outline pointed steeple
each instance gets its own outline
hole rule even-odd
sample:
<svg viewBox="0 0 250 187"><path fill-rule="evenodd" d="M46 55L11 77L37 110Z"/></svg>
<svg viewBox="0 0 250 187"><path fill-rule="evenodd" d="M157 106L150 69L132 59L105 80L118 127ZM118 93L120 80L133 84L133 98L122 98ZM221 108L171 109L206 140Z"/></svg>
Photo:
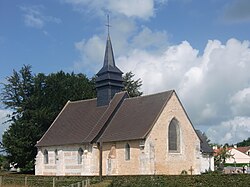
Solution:
<svg viewBox="0 0 250 187"><path fill-rule="evenodd" d="M109 72L124 73L116 67L114 57L112 45L109 33L107 39L106 44L106 46L104 59L103 66L99 72L98 71L97 75L101 75L103 73L109 71Z"/></svg>
<svg viewBox="0 0 250 187"><path fill-rule="evenodd" d="M96 82L97 96L97 106L101 106L108 105L110 101L116 93L120 92L124 87L123 82L122 76L123 72L117 67L116 68L115 61L111 42L110 35L108 34L106 45L103 67L101 69L97 74Z"/></svg>

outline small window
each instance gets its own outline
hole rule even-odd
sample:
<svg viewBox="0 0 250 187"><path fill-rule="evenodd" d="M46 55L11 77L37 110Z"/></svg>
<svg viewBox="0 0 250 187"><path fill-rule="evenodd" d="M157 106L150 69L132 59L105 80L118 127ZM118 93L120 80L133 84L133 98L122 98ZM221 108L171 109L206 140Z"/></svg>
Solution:
<svg viewBox="0 0 250 187"><path fill-rule="evenodd" d="M56 148L55 153L55 165L57 163L58 159L58 150Z"/></svg>
<svg viewBox="0 0 250 187"><path fill-rule="evenodd" d="M180 133L178 121L174 118L170 123L169 125L168 132L168 148L170 152L180 152Z"/></svg>
<svg viewBox="0 0 250 187"><path fill-rule="evenodd" d="M48 164L49 161L48 156L48 152L45 148L44 153L44 164Z"/></svg>
<svg viewBox="0 0 250 187"><path fill-rule="evenodd" d="M83 152L82 148L79 148L78 153L78 164L82 164L82 160Z"/></svg>
<svg viewBox="0 0 250 187"><path fill-rule="evenodd" d="M125 146L125 160L130 160L130 145L127 143Z"/></svg>

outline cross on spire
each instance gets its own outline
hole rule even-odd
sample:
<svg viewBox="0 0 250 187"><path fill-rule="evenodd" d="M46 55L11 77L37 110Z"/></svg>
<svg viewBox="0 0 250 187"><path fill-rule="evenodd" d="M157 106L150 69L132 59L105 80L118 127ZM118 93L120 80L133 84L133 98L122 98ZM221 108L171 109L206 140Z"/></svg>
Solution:
<svg viewBox="0 0 250 187"><path fill-rule="evenodd" d="M108 36L109 34L109 29L111 26L109 22L109 14L107 14L107 24L104 26L107 26L108 30Z"/></svg>

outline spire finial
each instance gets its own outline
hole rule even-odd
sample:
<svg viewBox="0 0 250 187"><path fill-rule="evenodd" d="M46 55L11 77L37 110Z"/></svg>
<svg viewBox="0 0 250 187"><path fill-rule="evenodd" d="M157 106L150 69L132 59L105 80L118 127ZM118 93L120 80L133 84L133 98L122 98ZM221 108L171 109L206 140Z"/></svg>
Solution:
<svg viewBox="0 0 250 187"><path fill-rule="evenodd" d="M109 29L111 26L109 22L109 14L107 14L107 24L106 25L108 29L108 36L109 34Z"/></svg>

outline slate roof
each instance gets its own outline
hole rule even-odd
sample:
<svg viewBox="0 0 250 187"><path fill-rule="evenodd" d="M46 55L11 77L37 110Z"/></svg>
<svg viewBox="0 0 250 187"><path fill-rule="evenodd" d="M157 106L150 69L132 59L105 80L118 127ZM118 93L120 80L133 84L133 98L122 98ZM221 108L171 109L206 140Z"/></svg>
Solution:
<svg viewBox="0 0 250 187"><path fill-rule="evenodd" d="M107 106L100 107L96 107L96 99L90 99L92 100L87 100L72 102L67 103L64 108L52 124L51 126L41 139L37 142L36 146L45 146L60 145L64 145L78 143L82 142L83 138L88 136L88 135L106 110Z"/></svg>
<svg viewBox="0 0 250 187"><path fill-rule="evenodd" d="M111 120L109 125L99 140L99 141L106 142L119 141L139 139L144 139L153 126L163 108L167 103L171 96L174 91L169 91L152 95L130 98L125 99L115 115Z"/></svg>
<svg viewBox="0 0 250 187"><path fill-rule="evenodd" d="M98 139L100 135L98 134L102 133L110 122L112 118L115 114L125 98L129 97L127 93L128 92L119 92L121 93L117 93L113 99L111 101L108 108L106 110L95 126L94 126L92 130L88 135L86 138L84 138L83 142L91 142Z"/></svg>
<svg viewBox="0 0 250 187"><path fill-rule="evenodd" d="M197 135L198 135L199 138L201 143L201 149L202 153L206 153L211 154L214 152L212 148L213 147L210 147L206 140L206 138L202 133L200 130L195 130Z"/></svg>
<svg viewBox="0 0 250 187"><path fill-rule="evenodd" d="M109 72L111 72L119 74L123 74L123 73L120 69L116 67L114 57L113 50L111 42L110 35L108 35L106 45L104 60L103 66L99 72L96 74L99 76L104 73Z"/></svg>
<svg viewBox="0 0 250 187"><path fill-rule="evenodd" d="M44 146L61 145L97 142L101 141L104 142L129 140L145 138L150 131L162 110L167 103L174 91L169 91L151 95L132 98L128 98L127 92L121 92L115 95L108 106L96 107L96 99L86 100L84 101L68 102L45 134L37 144L36 146Z"/></svg>

